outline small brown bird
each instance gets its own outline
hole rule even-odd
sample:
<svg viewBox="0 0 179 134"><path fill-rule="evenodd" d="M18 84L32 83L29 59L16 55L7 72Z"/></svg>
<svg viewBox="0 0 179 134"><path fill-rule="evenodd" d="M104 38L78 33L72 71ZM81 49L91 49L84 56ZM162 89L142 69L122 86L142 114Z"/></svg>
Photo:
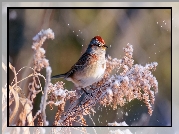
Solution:
<svg viewBox="0 0 179 134"><path fill-rule="evenodd" d="M93 84L93 83L97 82L102 78L106 68L106 60L105 56L106 52L106 48L108 48L105 44L104 40L99 36L94 36L96 37L92 38L90 42L86 51L85 52L76 63L76 64L73 65L69 71L63 74L52 76L52 78L63 78L67 80L68 81L72 81L75 85L77 88L81 88L86 92L83 88Z"/></svg>

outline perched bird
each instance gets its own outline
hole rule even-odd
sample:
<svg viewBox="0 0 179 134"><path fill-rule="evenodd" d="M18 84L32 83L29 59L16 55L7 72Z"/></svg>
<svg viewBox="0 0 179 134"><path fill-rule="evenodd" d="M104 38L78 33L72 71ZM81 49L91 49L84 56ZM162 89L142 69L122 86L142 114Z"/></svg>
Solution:
<svg viewBox="0 0 179 134"><path fill-rule="evenodd" d="M108 48L105 44L104 40L99 36L94 36L96 37L92 38L89 44L87 49L83 55L80 58L71 68L69 71L63 74L52 76L52 78L63 78L67 80L68 81L72 81L78 89L79 88L80 88L84 90L84 92L88 94L84 89L84 88L97 82L102 78L106 68L106 60L105 56L106 52L106 48Z"/></svg>

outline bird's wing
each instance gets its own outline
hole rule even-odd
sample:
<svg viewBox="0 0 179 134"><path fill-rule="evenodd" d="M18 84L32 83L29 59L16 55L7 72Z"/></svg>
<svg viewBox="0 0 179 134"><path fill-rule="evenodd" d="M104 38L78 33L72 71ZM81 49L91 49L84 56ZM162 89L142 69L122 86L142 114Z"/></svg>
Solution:
<svg viewBox="0 0 179 134"><path fill-rule="evenodd" d="M85 64L91 64L87 62L90 62L91 56L94 56L92 54L84 53L76 63L77 64L74 64L71 68L66 74L67 77L72 76L75 71L82 69L85 67Z"/></svg>

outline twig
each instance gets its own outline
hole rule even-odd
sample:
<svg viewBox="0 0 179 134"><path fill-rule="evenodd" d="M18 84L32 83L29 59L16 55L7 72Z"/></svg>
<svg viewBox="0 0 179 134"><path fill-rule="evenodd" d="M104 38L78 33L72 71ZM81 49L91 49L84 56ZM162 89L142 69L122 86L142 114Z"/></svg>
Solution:
<svg viewBox="0 0 179 134"><path fill-rule="evenodd" d="M19 97L17 92L15 92L13 88L9 85L9 89L10 89L15 99L15 104L16 104L14 109L11 115L10 116L9 121L9 125L12 125L12 122L15 116L16 115L19 108Z"/></svg>
<svg viewBox="0 0 179 134"><path fill-rule="evenodd" d="M44 126L47 126L46 117L46 111L45 113L46 105L47 95L48 91L48 87L50 83L51 79L51 71L52 73L51 67L47 67L46 70L46 81L44 89L44 93L41 99L41 105L40 105L42 117Z"/></svg>
<svg viewBox="0 0 179 134"><path fill-rule="evenodd" d="M18 110L19 106L19 98L18 93L13 90L16 88L17 88L17 82L16 71L14 67L12 66L10 62L9 61L9 66L12 71L13 71L15 79L15 84L11 87L9 84L9 89L10 89L15 99L16 104L12 114L10 116L9 121L9 125L11 125L14 118Z"/></svg>
<svg viewBox="0 0 179 134"><path fill-rule="evenodd" d="M15 83L12 87L13 89L14 85L16 89L17 86L17 78L16 74L17 76L15 68L12 66L10 62L9 61L9 66L12 71L13 71L15 80Z"/></svg>

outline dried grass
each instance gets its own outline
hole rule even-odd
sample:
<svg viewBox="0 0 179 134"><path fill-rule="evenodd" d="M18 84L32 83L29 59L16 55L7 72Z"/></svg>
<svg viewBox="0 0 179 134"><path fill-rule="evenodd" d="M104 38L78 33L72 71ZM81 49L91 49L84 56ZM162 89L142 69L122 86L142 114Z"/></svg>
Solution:
<svg viewBox="0 0 179 134"><path fill-rule="evenodd" d="M153 76L151 71L155 71L157 64L156 62L144 65L135 64L132 56L133 52L132 45L128 44L124 49L125 56L121 59L112 58L109 56L106 58L107 62L107 66L104 77L98 82L86 88L85 90L89 90L92 92L87 95L86 94L82 100L82 93L78 93L75 91L70 91L64 88L64 82L59 81L54 84L51 83L51 73L52 71L48 61L45 57L45 50L41 47L46 39L54 39L54 32L50 29L40 31L33 39L34 41L32 48L34 50L33 67L32 66L33 73L19 81L17 79L17 74L15 69L9 62L9 68L13 71L14 75L14 79L9 87L9 106L15 104L14 110L9 109L10 116L9 121L9 125L22 126L34 126L34 120L38 118L38 126L48 126L49 124L46 118L46 113L45 111L48 104L52 110L55 105L58 109L54 119L53 126L72 126L76 121L83 126L87 126L86 119L85 121L84 115L89 115L95 112L93 109L96 104L101 104L99 105L105 106L109 105L114 109L116 109L118 105L123 106L127 103L135 99L143 101L147 106L149 115L152 115L152 104L154 104L155 99L155 95L158 91L158 83L155 77ZM33 102L39 92L43 92L42 93L40 108L37 113L33 117L32 112L33 106ZM26 79L32 77L33 79L29 84L28 88L30 92L26 98L22 90L18 85L21 82ZM63 133L63 131L67 132L66 128L62 128L58 130L53 128L51 133L58 133L57 131ZM23 108L19 115L20 116L16 115L19 107L19 102L22 104ZM40 81L39 77L43 77L45 81L45 87L43 88ZM67 101L70 101L70 106L65 112L64 108ZM46 77L39 73L44 67L46 70ZM13 121L15 116L18 116L18 122ZM112 71L116 71L114 75L110 75ZM87 133L86 129L82 129L83 133ZM5 64L2 64L2 67L6 70ZM20 69L18 72L22 70Z"/></svg>

